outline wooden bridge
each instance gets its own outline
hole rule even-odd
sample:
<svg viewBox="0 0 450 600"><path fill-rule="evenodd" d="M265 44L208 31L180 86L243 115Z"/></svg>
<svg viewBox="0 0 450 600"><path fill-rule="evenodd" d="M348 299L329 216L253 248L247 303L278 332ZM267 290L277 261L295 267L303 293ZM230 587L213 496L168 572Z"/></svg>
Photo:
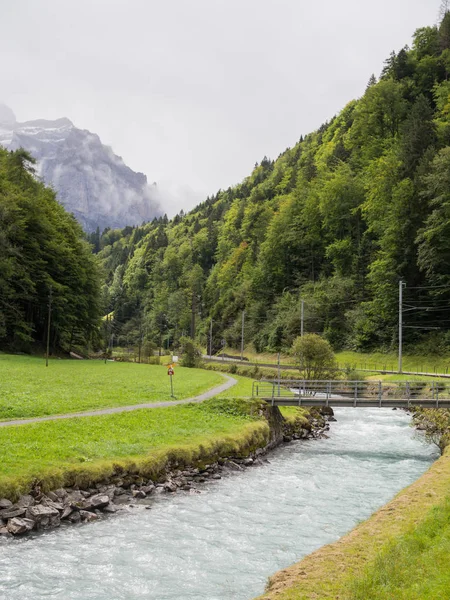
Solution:
<svg viewBox="0 0 450 600"><path fill-rule="evenodd" d="M357 381L332 380L326 381L300 380L261 380L253 382L252 397L258 397L268 402L274 406L298 406L365 407L396 408L408 408L416 406L431 408L450 408L450 383L413 381L409 382Z"/></svg>

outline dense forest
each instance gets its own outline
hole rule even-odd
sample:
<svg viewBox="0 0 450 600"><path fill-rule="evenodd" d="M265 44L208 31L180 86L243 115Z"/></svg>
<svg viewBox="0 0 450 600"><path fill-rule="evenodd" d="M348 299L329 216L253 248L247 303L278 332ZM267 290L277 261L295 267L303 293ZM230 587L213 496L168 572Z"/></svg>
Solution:
<svg viewBox="0 0 450 600"><path fill-rule="evenodd" d="M389 348L397 343L399 280L405 282L405 338L410 345L425 344L435 350L450 343L450 197L450 16L447 12L439 26L417 29L411 45L389 55L378 81L373 75L362 98L349 103L340 114L272 161L264 158L243 182L211 197L187 214L180 213L170 222L165 217L140 227L94 234L92 238L107 279L102 293L109 312L115 312L114 330L121 344L137 343L144 338L171 347L183 333L193 335L205 346L212 318L215 351L224 338L229 346L240 347L242 313L245 309L245 343L253 343L257 351L286 349L300 332L300 306L304 300L305 331L322 333L336 349L345 347L358 349Z"/></svg>
<svg viewBox="0 0 450 600"><path fill-rule="evenodd" d="M43 185L35 176L33 158L22 149L11 152L0 148L0 347L25 351L44 346L47 340L49 307L50 303L50 341L52 349L84 348L98 338L99 324L102 308L100 301L100 278L98 266L81 228L72 215L68 214L56 199L54 191Z"/></svg>
<svg viewBox="0 0 450 600"><path fill-rule="evenodd" d="M265 158L242 183L214 195L187 214L181 213L170 221L165 217L140 226L89 235L95 259L83 239L80 228L31 173L32 163L22 152L0 151L0 343L17 345L44 340L49 291L53 294L52 343L65 348L90 342L99 330L99 311L111 317L102 329L120 345L139 345L146 341L165 347L175 348L181 335L189 335L205 346L212 322L213 352L219 349L223 339L231 347L240 347L242 316L245 310L245 342L260 351L288 349L300 331L301 306L303 301L305 331L322 334L335 348L386 349L397 345L399 281L404 281L405 341L411 346L440 350L450 348L450 14L446 12L439 26L417 29L411 45L389 55L379 78L371 76L365 93L313 133L307 135L273 161Z"/></svg>

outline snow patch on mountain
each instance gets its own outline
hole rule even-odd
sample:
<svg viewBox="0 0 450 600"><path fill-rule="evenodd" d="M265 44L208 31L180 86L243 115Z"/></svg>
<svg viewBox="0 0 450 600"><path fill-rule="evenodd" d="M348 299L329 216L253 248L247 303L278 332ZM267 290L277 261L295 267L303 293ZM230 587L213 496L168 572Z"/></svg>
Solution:
<svg viewBox="0 0 450 600"><path fill-rule="evenodd" d="M58 198L68 211L73 213L86 231L92 231L99 227L102 231L105 227L121 228L127 225L138 225L162 214L156 186L148 184L146 176L127 167L122 158L114 154L111 148L102 144L99 136L86 130L79 129L67 118L52 120L39 119L22 123L17 122L13 112L8 107L0 104L0 145L12 150L22 147L31 153L37 160L37 172L47 185L51 185L55 189Z"/></svg>

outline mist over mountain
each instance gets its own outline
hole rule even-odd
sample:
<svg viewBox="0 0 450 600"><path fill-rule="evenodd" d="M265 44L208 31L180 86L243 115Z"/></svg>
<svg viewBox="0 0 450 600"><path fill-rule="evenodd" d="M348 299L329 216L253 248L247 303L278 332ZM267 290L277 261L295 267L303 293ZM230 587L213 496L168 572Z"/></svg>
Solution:
<svg viewBox="0 0 450 600"><path fill-rule="evenodd" d="M68 211L73 213L86 231L93 231L98 227L102 230L107 227L120 228L129 225L139 225L161 215L162 211L158 199L158 192L155 184L149 185L144 174L135 172L126 165L121 157L117 156L110 147L103 145L98 135L78 128L68 118L61 118L53 121L41 119L21 123L16 121L13 111L5 105L0 105L0 144L10 150L15 150L22 147L31 153L37 160L37 172L46 184L54 188L60 201Z"/></svg>

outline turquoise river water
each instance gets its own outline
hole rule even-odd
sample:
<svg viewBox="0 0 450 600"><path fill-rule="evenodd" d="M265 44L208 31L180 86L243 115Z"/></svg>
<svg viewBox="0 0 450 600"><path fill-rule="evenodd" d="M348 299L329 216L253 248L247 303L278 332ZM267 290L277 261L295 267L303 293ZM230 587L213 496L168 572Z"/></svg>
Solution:
<svg viewBox="0 0 450 600"><path fill-rule="evenodd" d="M250 468L204 485L200 494L181 493L157 498L149 511L139 507L93 524L65 527L35 537L0 542L0 600L39 600L56 598L64 600L249 600L263 592L267 578L276 571L289 565L323 545L336 540L422 474L437 456L436 448L428 445L409 425L410 419L404 412L385 409L338 409L328 439L293 442L273 452L264 466Z"/></svg>

